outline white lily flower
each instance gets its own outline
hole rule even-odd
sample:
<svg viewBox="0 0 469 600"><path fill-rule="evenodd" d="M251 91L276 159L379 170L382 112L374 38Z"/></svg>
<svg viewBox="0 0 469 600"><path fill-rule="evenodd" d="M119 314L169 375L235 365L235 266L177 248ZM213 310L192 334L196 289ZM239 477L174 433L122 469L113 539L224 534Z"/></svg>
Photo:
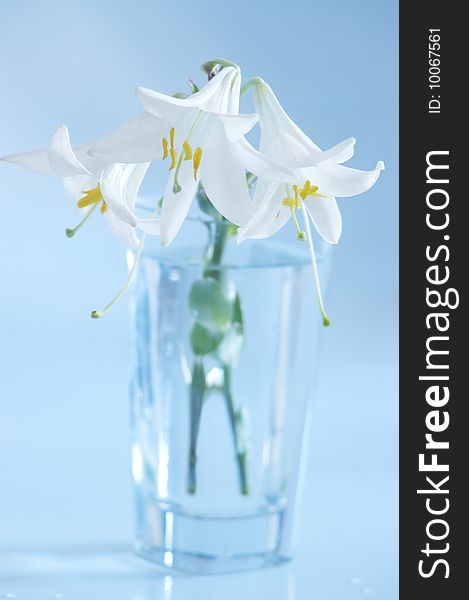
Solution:
<svg viewBox="0 0 469 600"><path fill-rule="evenodd" d="M292 121L280 104L269 85L259 77L246 84L245 89L253 87L254 102L258 114L261 131L260 152L269 158L274 158L295 171L295 178L285 185L259 178L253 200L254 214L238 231L238 242L248 239L268 237L279 231L292 217L299 240L307 240L311 258L315 285L324 325L331 324L324 309L310 224L310 218L318 233L328 242L334 244L338 242L342 229L342 219L335 197L354 196L367 190L375 183L385 165L380 161L372 171L362 171L341 165L353 156L355 138L349 138L324 152ZM306 231L302 231L296 213L301 209Z"/></svg>
<svg viewBox="0 0 469 600"><path fill-rule="evenodd" d="M116 165L120 170L119 185L123 204L122 211L126 208L127 212L132 214L132 219L123 219L112 210L108 210L108 206L101 191L100 181L103 170L107 167L107 163L88 154L90 144L72 148L67 127L62 125L57 130L51 140L49 147L45 150L9 155L1 159L27 168L34 171L62 178L66 191L72 195L80 209L88 209L84 217L74 229L66 229L66 235L71 238L83 226L99 205L102 213L106 213L111 229L125 245L136 248L134 262L124 285L114 298L101 310L90 313L93 318L99 318L112 306L129 287L135 274L137 265L143 249L146 233L157 235L159 230L159 220L155 218L139 218L134 213L138 190L150 163ZM128 128L133 135L143 128L147 130L158 126L154 118L147 113L143 113L108 136L102 142L111 143L116 138L121 139L122 135L128 135ZM137 227L144 233L139 239L135 232Z"/></svg>
<svg viewBox="0 0 469 600"><path fill-rule="evenodd" d="M139 240L135 232L136 227L147 233L158 234L158 221L154 219L140 219L136 217L131 221L124 221L114 212L110 210L101 193L100 184L101 174L107 165L105 161L92 157L88 154L90 144L72 147L67 126L61 125L55 132L47 149L5 156L1 160L19 165L37 172L62 178L65 190L73 197L80 209L87 209L86 215L75 228L66 230L67 237L71 237L80 229L99 205L102 213L106 213L111 230L128 246L138 246ZM126 165L120 181L126 206L133 211L137 197L137 191L148 168L148 164L140 164ZM149 114L143 114L130 122L133 132L139 126L147 127L148 121L155 122ZM111 141L115 135L120 136L129 127L129 123L108 136Z"/></svg>
<svg viewBox="0 0 469 600"><path fill-rule="evenodd" d="M252 81L254 102L258 114L261 131L260 152L266 156L277 160L296 171L296 177L285 186L262 180L258 182L254 198L255 214L238 232L238 240L269 237L275 233L293 217L298 233L301 234L295 214L304 205L318 233L328 242L334 244L338 242L342 229L342 221L339 209L335 198L353 196L364 192L374 185L384 167L384 163L380 160L372 171L364 171L346 167L341 165L353 156L355 138L349 138L324 152L293 122L284 110L268 84L259 78Z"/></svg>
<svg viewBox="0 0 469 600"><path fill-rule="evenodd" d="M135 213L126 209L119 182L124 168L121 164L166 159L170 162L170 174L164 194L160 225L160 240L162 245L167 245L174 239L188 213L200 180L208 197L217 210L232 223L242 225L252 217L252 204L246 184L246 170L264 178L288 183L294 176L292 170L264 157L245 140L244 136L258 121L257 115L239 115L240 71L236 66L227 66L222 69L199 91L184 99L177 98L144 88L138 88L137 94L147 112L153 115L159 126L147 131L132 132L128 130L110 144L108 138L91 146L89 153L110 163L118 163L104 170L101 180L101 187L106 201L114 212L128 222L132 222Z"/></svg>

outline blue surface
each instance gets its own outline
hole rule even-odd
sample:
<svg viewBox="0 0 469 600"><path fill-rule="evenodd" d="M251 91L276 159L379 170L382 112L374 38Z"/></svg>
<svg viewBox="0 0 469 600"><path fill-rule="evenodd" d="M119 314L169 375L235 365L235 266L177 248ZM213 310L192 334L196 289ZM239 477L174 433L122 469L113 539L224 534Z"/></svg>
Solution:
<svg viewBox="0 0 469 600"><path fill-rule="evenodd" d="M352 165L369 169L381 158L387 167L376 187L361 197L341 200L345 232L337 250L327 301L335 325L324 333L313 433L309 451L299 547L295 562L281 569L211 578L170 577L126 553L133 535L127 416L128 331L125 301L102 321L89 320L89 311L104 304L126 275L121 247L98 217L72 241L63 236L64 227L76 224L77 215L59 182L0 163L0 236L2 288L0 299L0 594L17 594L19 598L107 598L183 600L187 598L352 599L371 594L383 600L397 599L397 70L397 2L382 0L345 0L273 2L180 2L71 0L67 1L3 2L0 11L1 132L0 155L45 146L58 123L67 123L77 144L104 132L140 110L132 91L137 84L169 92L184 88L183 75L198 77L198 64L217 55L227 57L243 66L245 80L258 73L268 80L293 118L324 148L352 135L359 139Z"/></svg>

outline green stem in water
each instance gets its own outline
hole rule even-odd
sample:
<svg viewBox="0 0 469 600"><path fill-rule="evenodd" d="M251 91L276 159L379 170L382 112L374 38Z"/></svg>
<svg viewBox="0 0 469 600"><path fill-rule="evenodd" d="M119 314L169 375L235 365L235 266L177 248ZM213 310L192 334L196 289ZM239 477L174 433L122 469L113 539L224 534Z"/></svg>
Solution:
<svg viewBox="0 0 469 600"><path fill-rule="evenodd" d="M214 239L212 240L207 253L207 268L204 272L204 278L211 278L220 281L222 274L220 270L212 267L219 267L221 263L227 240L228 234L228 222L220 219L216 222L214 235Z"/></svg>
<svg viewBox="0 0 469 600"><path fill-rule="evenodd" d="M231 387L231 368L227 365L223 366L224 380L223 391L231 428L235 448L238 467L240 490L242 495L249 495L249 487L247 473L247 453L245 449L240 446L239 433L237 426L237 421Z"/></svg>
<svg viewBox="0 0 469 600"><path fill-rule="evenodd" d="M84 218L82 219L78 225L73 228L66 228L65 233L68 238L72 238L86 222L90 217L97 207L100 201L98 200L86 214Z"/></svg>
<svg viewBox="0 0 469 600"><path fill-rule="evenodd" d="M91 318L97 319L103 316L117 301L120 297L124 294L131 284L135 275L144 245L146 234L143 234L136 252L133 265L128 275L126 282L114 298L102 309L98 311L94 310L91 314Z"/></svg>
<svg viewBox="0 0 469 600"><path fill-rule="evenodd" d="M203 402L206 391L205 384L205 376L203 386L199 378L194 375L204 368L201 359L196 358L194 363L192 379L190 390L190 411L191 417L187 488L188 493L192 494L196 493L196 473L197 457L196 450ZM231 370L230 365L223 365L224 381L221 391L224 397L230 423L236 455L240 485L240 490L243 495L249 495L249 489L247 471L247 452L241 447L237 422L237 417L231 387ZM215 221L215 230L207 251L206 262L207 267L202 275L205 279L210 278L214 279L222 285L223 274L221 270L214 267L220 267L229 234L229 224L224 218L220 218Z"/></svg>
<svg viewBox="0 0 469 600"><path fill-rule="evenodd" d="M315 286L319 307L323 321L323 326L330 326L331 322L325 311L321 290L314 247L313 243L312 234L307 211L304 202L300 199L301 206L307 235L307 240L311 258L311 262Z"/></svg>
<svg viewBox="0 0 469 600"><path fill-rule="evenodd" d="M193 367L190 394L190 433L189 454L188 467L187 492L192 495L195 494L197 485L196 476L197 454L197 443L200 424L201 413L204 399L206 382L205 373L201 359L196 359Z"/></svg>

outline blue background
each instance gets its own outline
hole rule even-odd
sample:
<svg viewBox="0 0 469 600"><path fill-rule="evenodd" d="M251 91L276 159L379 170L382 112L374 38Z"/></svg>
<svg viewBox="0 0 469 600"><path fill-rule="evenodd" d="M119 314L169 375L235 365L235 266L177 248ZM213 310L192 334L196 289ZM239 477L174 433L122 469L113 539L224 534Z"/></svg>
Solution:
<svg viewBox="0 0 469 600"><path fill-rule="evenodd" d="M363 196L341 200L344 235L334 254L334 266L326 303L335 325L324 332L312 441L309 452L298 559L277 570L208 579L163 576L126 553L133 531L128 442L128 331L125 301L99 322L88 319L89 310L103 306L125 277L123 250L99 217L71 241L64 236L63 229L76 223L77 215L59 181L0 163L0 267L2 292L0 298L0 591L35 599L63 593L69 598L162 598L166 600L194 598L348 599L373 594L383 600L397 598L397 263L398 259L397 142L397 2L390 0L315 0L212 2L208 0L172 2L107 0L32 1L3 0L0 5L0 155L45 147L57 125L67 123L77 144L110 130L140 110L132 88L142 85L170 93L184 88L184 74L202 80L198 67L206 59L222 56L242 65L244 80L259 74L269 81L290 114L317 143L326 148L351 135L359 139L351 166L370 169L382 158L387 168L374 188Z"/></svg>

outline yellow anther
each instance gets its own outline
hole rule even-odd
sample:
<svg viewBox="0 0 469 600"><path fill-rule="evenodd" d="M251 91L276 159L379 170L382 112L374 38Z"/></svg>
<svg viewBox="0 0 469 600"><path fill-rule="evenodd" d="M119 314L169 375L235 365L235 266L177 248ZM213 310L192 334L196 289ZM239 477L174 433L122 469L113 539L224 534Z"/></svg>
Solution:
<svg viewBox="0 0 469 600"><path fill-rule="evenodd" d="M162 139L163 152L163 156L162 158L163 160L167 158L169 153L168 152L168 140L165 138Z"/></svg>
<svg viewBox="0 0 469 600"><path fill-rule="evenodd" d="M193 155L192 148L186 139L183 144L184 154L184 160L191 160Z"/></svg>
<svg viewBox="0 0 469 600"><path fill-rule="evenodd" d="M197 147L193 155L194 180L198 178L197 177L198 170L200 166L202 155L202 149L199 147Z"/></svg>
<svg viewBox="0 0 469 600"><path fill-rule="evenodd" d="M170 151L171 160L171 164L169 170L173 170L175 168L177 161L177 154L175 149L174 148L170 148L169 153Z"/></svg>
<svg viewBox="0 0 469 600"><path fill-rule="evenodd" d="M98 203L99 201L103 199L100 188L99 183L96 187L90 190L83 191L84 196L77 201L77 206L80 208L84 208L91 205Z"/></svg>
<svg viewBox="0 0 469 600"><path fill-rule="evenodd" d="M175 129L173 126L170 130L170 144L172 149L174 149L174 141Z"/></svg>
<svg viewBox="0 0 469 600"><path fill-rule="evenodd" d="M100 211L103 215L104 214L108 211L108 207L107 203L103 200Z"/></svg>

